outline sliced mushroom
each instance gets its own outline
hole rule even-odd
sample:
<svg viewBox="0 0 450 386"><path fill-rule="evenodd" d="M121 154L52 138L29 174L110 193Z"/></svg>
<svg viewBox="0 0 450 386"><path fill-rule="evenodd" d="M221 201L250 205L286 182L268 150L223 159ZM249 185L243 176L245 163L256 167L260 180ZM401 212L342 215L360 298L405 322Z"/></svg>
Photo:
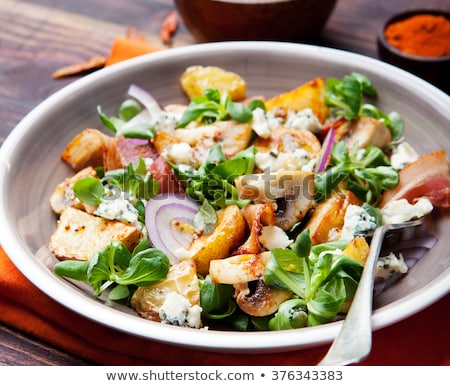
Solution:
<svg viewBox="0 0 450 386"><path fill-rule="evenodd" d="M263 280L257 280L253 293L249 288L248 283L235 285L236 293L236 301L239 307L246 313L252 316L261 317L270 315L276 312L280 304L292 297L292 292L276 289L265 284Z"/></svg>
<svg viewBox="0 0 450 386"><path fill-rule="evenodd" d="M308 211L312 208L314 201L314 177L313 173L302 171L281 171L273 173L264 173L248 175L237 178L235 182L240 199L250 199L258 203L269 203L275 208L275 224L284 230L290 229L293 225L302 220Z"/></svg>

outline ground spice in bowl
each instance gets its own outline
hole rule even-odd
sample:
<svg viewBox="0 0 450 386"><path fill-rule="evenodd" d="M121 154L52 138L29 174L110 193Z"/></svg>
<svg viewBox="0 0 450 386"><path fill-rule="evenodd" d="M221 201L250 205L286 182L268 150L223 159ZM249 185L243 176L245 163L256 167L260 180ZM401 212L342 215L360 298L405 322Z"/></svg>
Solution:
<svg viewBox="0 0 450 386"><path fill-rule="evenodd" d="M417 14L402 20L397 21L387 26L384 32L387 42L400 51L413 55L432 57L440 57L450 55L450 21L445 16L429 14Z"/></svg>
<svg viewBox="0 0 450 386"><path fill-rule="evenodd" d="M424 79L440 88L445 92L450 94L450 12L442 9L416 9L405 11L391 16L380 28L377 37L377 42L379 57L384 61L404 69Z"/></svg>

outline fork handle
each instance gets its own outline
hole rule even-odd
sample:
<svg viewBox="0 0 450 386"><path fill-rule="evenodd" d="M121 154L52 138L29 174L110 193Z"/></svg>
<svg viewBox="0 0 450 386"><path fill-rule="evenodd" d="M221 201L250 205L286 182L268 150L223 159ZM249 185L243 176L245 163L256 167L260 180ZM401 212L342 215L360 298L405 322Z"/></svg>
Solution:
<svg viewBox="0 0 450 386"><path fill-rule="evenodd" d="M389 229L389 225L384 225L376 228L370 246L370 251L363 269L360 281L348 313L337 336L326 355L318 364L322 366L345 365L353 363L357 363L364 359L371 352L372 338L372 326L371 322L373 294L373 285L375 270L385 233Z"/></svg>

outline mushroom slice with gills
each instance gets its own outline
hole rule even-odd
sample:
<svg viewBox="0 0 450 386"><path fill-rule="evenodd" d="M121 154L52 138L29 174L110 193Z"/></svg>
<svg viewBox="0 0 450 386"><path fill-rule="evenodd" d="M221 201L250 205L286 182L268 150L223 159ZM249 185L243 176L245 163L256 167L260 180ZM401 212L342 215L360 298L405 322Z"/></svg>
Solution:
<svg viewBox="0 0 450 386"><path fill-rule="evenodd" d="M284 290L279 290L265 284L263 280L260 279L255 282L254 290L251 290L248 283L239 284L235 285L236 301L240 309L251 316L262 317L270 315L276 312L280 304L292 297L292 292Z"/></svg>
<svg viewBox="0 0 450 386"><path fill-rule="evenodd" d="M252 200L256 203L270 203L273 207L275 211L275 225L285 230L289 230L292 226L303 219L309 210L313 207L314 199L314 173L303 171L279 171L274 173L264 173L247 175L239 177L235 180L235 183L238 193L240 199L248 199Z"/></svg>

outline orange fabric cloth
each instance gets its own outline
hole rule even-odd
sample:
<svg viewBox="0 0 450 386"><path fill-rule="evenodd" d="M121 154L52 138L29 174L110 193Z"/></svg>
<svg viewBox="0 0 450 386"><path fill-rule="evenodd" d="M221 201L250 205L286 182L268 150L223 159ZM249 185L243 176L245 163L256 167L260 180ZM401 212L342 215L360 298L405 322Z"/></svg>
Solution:
<svg viewBox="0 0 450 386"><path fill-rule="evenodd" d="M112 46L110 53L106 61L105 66L108 66L130 58L153 52L158 51L163 49L162 47L152 44L144 40L138 39L132 37L120 36L115 39Z"/></svg>
<svg viewBox="0 0 450 386"><path fill-rule="evenodd" d="M328 350L328 345L286 353L246 354L211 353L150 341L116 331L85 318L51 299L28 281L15 267L0 247L0 322L31 335L73 354L101 365L212 365L216 366L227 365L233 366L252 365L270 366L279 365L315 365ZM373 351L361 365L450 365L450 294L430 307L407 319L375 332L373 338Z"/></svg>

